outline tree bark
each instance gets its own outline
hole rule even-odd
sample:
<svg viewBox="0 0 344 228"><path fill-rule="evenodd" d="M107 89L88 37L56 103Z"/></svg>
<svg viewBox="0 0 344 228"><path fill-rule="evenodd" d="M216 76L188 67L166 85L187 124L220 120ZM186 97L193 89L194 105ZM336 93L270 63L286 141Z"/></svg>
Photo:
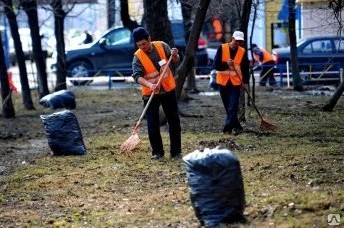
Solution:
<svg viewBox="0 0 344 228"><path fill-rule="evenodd" d="M254 9L252 23L252 29L250 35L249 41L250 47L252 47L253 34L256 20L257 18L257 8L259 5L260 4L258 0L255 4L253 4ZM250 72L252 80L252 87L251 85L252 91L252 99L255 103L255 79L254 75L253 66L255 65L255 61L252 50L251 48L251 55L252 62Z"/></svg>
<svg viewBox="0 0 344 228"><path fill-rule="evenodd" d="M245 41L245 45L244 47L246 50L244 56L245 54L245 58L248 58L248 32L247 30L249 22L251 10L252 2L252 0L245 0L242 8L241 23L240 30L244 32ZM246 108L246 94L243 88L241 88L239 102L239 106L238 119L241 121L245 122L246 120L245 114ZM252 72L252 70L248 71L251 72Z"/></svg>
<svg viewBox="0 0 344 228"><path fill-rule="evenodd" d="M322 111L326 111L330 112L333 111L334 108L338 101L342 95L344 91L344 80L343 80L329 101L322 109Z"/></svg>
<svg viewBox="0 0 344 228"><path fill-rule="evenodd" d="M130 18L128 6L128 0L122 0L120 1L121 15L121 19L124 27L128 28L129 30L134 31L132 30L139 26L139 25L136 21L132 21Z"/></svg>
<svg viewBox="0 0 344 228"><path fill-rule="evenodd" d="M158 1L154 0L144 0L144 10L145 20L144 25L145 23L146 28L150 34L152 41L163 41L167 43L170 47L174 47L174 43L171 30L171 26L170 22L168 18L167 4L167 0L162 0Z"/></svg>
<svg viewBox="0 0 344 228"><path fill-rule="evenodd" d="M182 89L186 78L194 66L195 62L195 55L199 37L200 35L207 11L208 8L211 0L201 0L198 7L197 8L196 15L194 21L188 41L186 47L185 56L182 62L176 71L176 95L178 99L182 93Z"/></svg>
<svg viewBox="0 0 344 228"><path fill-rule="evenodd" d="M66 14L66 13L63 9L62 0L54 0L56 1L52 1L51 6L53 8L54 20L54 31L56 39L56 50L57 54L56 67L56 82L55 91L63 90L67 88L66 83L66 77L67 73L66 64L65 47L64 34L64 21Z"/></svg>
<svg viewBox="0 0 344 228"><path fill-rule="evenodd" d="M108 18L107 23L108 21L107 25L107 28L112 28L110 27L114 26L115 22L116 9L115 2L116 4L116 0L109 0L105 1L107 2L107 10L108 8L107 13L108 11L107 20Z"/></svg>
<svg viewBox="0 0 344 228"><path fill-rule="evenodd" d="M21 85L21 91L24 108L28 110L32 110L35 109L33 103L30 89L28 79L27 69L26 67L24 53L22 48L22 44L20 40L20 35L18 29L18 25L14 11L12 9L13 4L12 0L6 0L2 1L4 4L4 11L9 22L9 25L15 49L16 57L18 65L20 81Z"/></svg>
<svg viewBox="0 0 344 228"><path fill-rule="evenodd" d="M288 28L290 44L291 58L292 71L293 83L294 90L299 91L303 91L302 80L300 76L299 71L298 59L296 43L297 43L296 39L295 24L295 0L288 0L288 6L289 16L288 14L289 24Z"/></svg>
<svg viewBox="0 0 344 228"><path fill-rule="evenodd" d="M181 8L183 20L184 29L185 33L185 41L187 44L190 35L192 24L191 14L192 12L192 6L183 2L181 2ZM191 70L187 77L187 83L186 90L191 91L197 91L196 84L195 72L192 70ZM197 59L195 56L195 60Z"/></svg>
<svg viewBox="0 0 344 228"><path fill-rule="evenodd" d="M9 86L9 82L7 73L7 69L6 65L4 52L2 39L0 36L0 82L1 88L2 106L2 113L5 118L11 118L15 117L15 112L12 101L11 95L11 91Z"/></svg>
<svg viewBox="0 0 344 228"><path fill-rule="evenodd" d="M49 92L47 80L46 61L44 52L42 51L41 38L39 28L39 24L37 10L37 2L34 0L30 0L26 1L21 1L21 5L26 13L28 17L28 21L31 33L32 45L33 50L33 55L35 62L37 70L38 82L38 87L39 97L41 98L49 94Z"/></svg>

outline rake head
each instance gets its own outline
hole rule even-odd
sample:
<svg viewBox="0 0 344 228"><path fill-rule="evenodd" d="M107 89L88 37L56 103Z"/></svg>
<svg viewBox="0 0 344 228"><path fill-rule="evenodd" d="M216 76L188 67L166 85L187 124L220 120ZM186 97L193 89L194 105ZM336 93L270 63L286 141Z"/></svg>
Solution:
<svg viewBox="0 0 344 228"><path fill-rule="evenodd" d="M130 152L139 147L142 142L139 137L137 133L135 131L120 147L121 152L127 154L125 155L129 155L130 153Z"/></svg>
<svg viewBox="0 0 344 228"><path fill-rule="evenodd" d="M264 131L273 131L278 129L278 126L272 124L262 118L261 119L260 129Z"/></svg>

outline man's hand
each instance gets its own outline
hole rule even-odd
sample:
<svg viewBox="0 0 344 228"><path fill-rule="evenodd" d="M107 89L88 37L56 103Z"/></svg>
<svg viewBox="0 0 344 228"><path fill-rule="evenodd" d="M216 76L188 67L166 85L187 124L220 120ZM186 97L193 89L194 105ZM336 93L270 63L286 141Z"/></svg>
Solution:
<svg viewBox="0 0 344 228"><path fill-rule="evenodd" d="M158 93L160 89L160 86L156 85L158 84L153 84L151 83L149 87L154 93Z"/></svg>
<svg viewBox="0 0 344 228"><path fill-rule="evenodd" d="M249 89L248 84L242 84L242 87L247 91L248 91L248 87Z"/></svg>
<svg viewBox="0 0 344 228"><path fill-rule="evenodd" d="M234 66L234 62L231 58L227 63L228 67L230 68Z"/></svg>
<svg viewBox="0 0 344 228"><path fill-rule="evenodd" d="M172 48L171 51L171 55L173 56L177 56L179 51L178 50L177 48Z"/></svg>
<svg viewBox="0 0 344 228"><path fill-rule="evenodd" d="M171 54L173 62L175 63L179 61L179 53L178 55L179 51L177 48L172 48L171 50Z"/></svg>

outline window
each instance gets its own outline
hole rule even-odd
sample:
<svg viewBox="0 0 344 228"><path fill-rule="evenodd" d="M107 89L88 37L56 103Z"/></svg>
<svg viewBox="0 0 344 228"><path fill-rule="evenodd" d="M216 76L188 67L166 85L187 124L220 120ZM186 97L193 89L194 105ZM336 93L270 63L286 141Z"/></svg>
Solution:
<svg viewBox="0 0 344 228"><path fill-rule="evenodd" d="M335 40L335 46L336 50L334 51L338 52L337 51L341 53L344 53L344 40Z"/></svg>
<svg viewBox="0 0 344 228"><path fill-rule="evenodd" d="M131 37L131 33L129 29L124 28L122 29L117 29L108 34L106 37L107 42L106 42L108 46L118 45L125 44L129 44L130 42Z"/></svg>
<svg viewBox="0 0 344 228"><path fill-rule="evenodd" d="M331 40L317 40L315 41L314 41L305 46L302 52L306 54L311 53L327 53L332 52Z"/></svg>

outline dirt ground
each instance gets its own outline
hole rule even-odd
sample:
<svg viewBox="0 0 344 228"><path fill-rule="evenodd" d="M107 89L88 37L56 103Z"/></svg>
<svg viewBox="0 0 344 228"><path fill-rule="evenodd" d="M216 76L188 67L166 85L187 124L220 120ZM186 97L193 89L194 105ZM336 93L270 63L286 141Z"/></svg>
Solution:
<svg viewBox="0 0 344 228"><path fill-rule="evenodd" d="M20 95L13 95L17 118L9 119L0 118L0 209L0 227L175 227L199 227L199 220L195 217L189 197L183 164L176 165L167 158L163 163L152 163L149 158L150 153L145 122L140 128L140 136L144 141L140 153L136 153L129 159L118 151L119 146L128 137L142 110L141 92L137 88L99 91L85 89L70 90L75 93L77 106L72 112L76 115L87 151L86 156L73 157L69 156L57 157L51 156L51 152L40 115L47 115L59 111L36 105L36 111L27 111L22 108ZM262 131L259 129L260 121L252 105L247 107L246 113L247 123L243 123L245 132L237 136L226 136L222 134L222 126L224 119L224 112L219 94L215 91L211 90L203 83L200 94L190 94L189 99L180 102L182 131L183 155L206 147L211 148L222 145L237 153L240 159L244 178L247 205L245 211L248 223L241 226L262 227L292 227L327 226L327 213L343 213L344 208L342 188L343 184L343 152L340 147L344 142L344 128L337 123L344 117L344 103L342 98L332 113L324 113L319 110L330 97L326 95L327 90L310 90L299 92L283 88L256 88L256 103L266 119L280 128L277 132ZM167 154L168 142L167 125L161 127ZM84 191L79 195L74 191ZM136 202L128 207L128 202Z"/></svg>

